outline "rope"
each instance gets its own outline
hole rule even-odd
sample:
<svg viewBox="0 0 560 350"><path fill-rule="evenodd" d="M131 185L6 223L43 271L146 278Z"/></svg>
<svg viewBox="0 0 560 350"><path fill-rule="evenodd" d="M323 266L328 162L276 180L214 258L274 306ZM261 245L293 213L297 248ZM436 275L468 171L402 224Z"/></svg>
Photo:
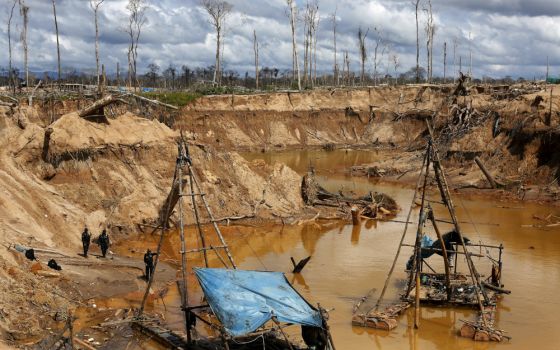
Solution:
<svg viewBox="0 0 560 350"><path fill-rule="evenodd" d="M243 342L235 340L235 338L231 338L231 340L235 343L239 345L246 345L254 342L258 340L259 338L262 339L263 349L265 349L266 348L264 334L261 334L259 335L253 339L245 342Z"/></svg>
<svg viewBox="0 0 560 350"><path fill-rule="evenodd" d="M237 231L245 241L247 245L250 249L252 252L254 256L259 262L265 270L269 270L267 266L264 263L259 257L256 252L250 244L249 241L245 235L243 235L239 228L236 228Z"/></svg>

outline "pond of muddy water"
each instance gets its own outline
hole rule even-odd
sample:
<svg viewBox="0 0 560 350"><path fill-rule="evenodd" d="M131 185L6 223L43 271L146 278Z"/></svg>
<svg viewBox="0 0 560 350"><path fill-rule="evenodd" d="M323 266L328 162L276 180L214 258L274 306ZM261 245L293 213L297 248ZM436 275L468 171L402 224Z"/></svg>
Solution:
<svg viewBox="0 0 560 350"><path fill-rule="evenodd" d="M325 221L318 224L295 226L266 225L261 227L239 226L224 227L223 231L239 268L283 271L299 292L312 303L320 302L324 308L335 308L330 314L330 324L337 349L557 349L560 343L560 327L556 317L560 312L560 231L558 227L547 230L521 226L541 223L532 216L560 215L560 208L495 200L465 198L455 194L455 202L460 221L475 221L477 225L463 224L461 229L472 240L494 245L504 244L503 284L513 292L498 301L497 327L506 330L513 340L501 344L479 343L456 336L462 320L472 320L476 314L473 310L462 308L422 307L420 329L416 330L412 327L413 309L400 317L398 327L390 332L351 326L352 305L375 287L374 300L382 288L403 231L404 223L364 221L359 228L343 223ZM300 174L306 171L311 159L318 172L320 182L331 190L337 190L342 186L359 194L372 190L386 193L396 199L402 209L396 220L404 220L413 195L413 189L392 185L382 184L363 178L354 178L344 175L329 175L330 170L375 160L376 154L366 151L338 150L333 152L305 151L268 154L243 154L248 159L260 158L271 163L279 160L291 166ZM179 310L179 297L173 285L164 301L154 301L149 310L163 313L173 328L182 329L182 316ZM388 291L385 303L396 302L403 286L404 266L412 250L404 247ZM156 238L146 235L137 240L125 242L116 250L120 254L140 257L146 246L155 247ZM179 262L179 236L173 232L165 242L163 258L171 262ZM290 256L298 260L311 255L312 259L299 276L288 273L291 269ZM107 301L108 306L137 305L137 296L131 296L129 301L124 298ZM484 259L475 258L481 273L487 275L490 268ZM188 227L189 247L197 246L194 228ZM406 242L413 243L416 225L410 225ZM432 266L441 266L441 257L435 255L428 260ZM197 254L188 262L201 267L201 256ZM458 271L468 271L463 258L459 258ZM192 287L193 302L199 302L200 291ZM221 263L211 254L211 265L217 267ZM192 274L189 279L191 287L196 285ZM416 222L418 210L414 210L412 220ZM443 211L435 205L434 210L444 216ZM209 236L212 232L209 227L205 229ZM440 229L445 230L451 227L442 225Z"/></svg>

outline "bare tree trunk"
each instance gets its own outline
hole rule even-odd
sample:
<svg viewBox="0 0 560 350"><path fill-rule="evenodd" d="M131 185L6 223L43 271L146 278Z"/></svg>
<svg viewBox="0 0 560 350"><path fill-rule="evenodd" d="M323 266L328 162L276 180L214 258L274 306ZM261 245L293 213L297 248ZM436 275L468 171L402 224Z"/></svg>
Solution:
<svg viewBox="0 0 560 350"><path fill-rule="evenodd" d="M52 0L53 11L55 26L56 37L57 45L57 61L58 65L57 66L58 70L57 75L57 81L60 82L61 80L61 60L60 55L59 36L58 25L56 11L56 7L55 0Z"/></svg>
<svg viewBox="0 0 560 350"><path fill-rule="evenodd" d="M547 64L546 73L545 82L548 83L549 77L549 57L547 54Z"/></svg>
<svg viewBox="0 0 560 350"><path fill-rule="evenodd" d="M453 81L454 85L456 82L457 72L457 68L456 63L457 65L456 58L457 40L455 37L453 40Z"/></svg>
<svg viewBox="0 0 560 350"><path fill-rule="evenodd" d="M220 67L220 52L221 28L218 27L217 30L216 52L215 63L215 67L213 80L214 84L215 84L219 85Z"/></svg>
<svg viewBox="0 0 560 350"><path fill-rule="evenodd" d="M360 27L358 33L359 44L359 48L361 63L361 72L360 81L362 85L364 84L365 76L365 62L367 58L367 56L366 45L365 40L369 31L369 27L365 34Z"/></svg>
<svg viewBox="0 0 560 350"><path fill-rule="evenodd" d="M117 87L120 87L120 64L121 63L117 62L116 71L116 83Z"/></svg>
<svg viewBox="0 0 560 350"><path fill-rule="evenodd" d="M337 59L337 52L336 31L336 18L337 8L335 8L335 11L332 16L333 26L333 36L334 52L334 56L333 77L333 85L338 86L339 84L338 68Z"/></svg>
<svg viewBox="0 0 560 350"><path fill-rule="evenodd" d="M301 81L299 65L297 52L296 33L296 22L295 24L296 9L295 7L296 5L294 0L287 0L287 3L290 8L290 18L292 34L293 61L294 62L293 66L295 66L295 71L297 74L298 89L301 90Z"/></svg>
<svg viewBox="0 0 560 350"><path fill-rule="evenodd" d="M90 5L94 13L95 35L95 48L96 68L96 72L98 91L101 91L100 73L99 56L99 38L98 15L98 11L101 4L106 0L90 0Z"/></svg>
<svg viewBox="0 0 560 350"><path fill-rule="evenodd" d="M26 82L26 87L29 87L29 80L28 57L28 45L27 41L28 21L28 17L29 7L25 5L25 0L20 0L20 13L23 18L23 26L21 34L21 38L23 46L24 52L24 62Z"/></svg>
<svg viewBox="0 0 560 350"><path fill-rule="evenodd" d="M469 70L469 76L472 80L472 47L471 32L469 32L469 65L470 63Z"/></svg>
<svg viewBox="0 0 560 350"><path fill-rule="evenodd" d="M443 82L445 85L446 81L446 74L447 56L447 44L448 43L444 42L444 60L443 64L444 68L443 75Z"/></svg>
<svg viewBox="0 0 560 350"><path fill-rule="evenodd" d="M419 51L419 34L418 15L418 11L420 3L420 0L416 0L415 4L414 2L415 7L416 25L416 74L416 83L419 83L420 81Z"/></svg>
<svg viewBox="0 0 560 350"><path fill-rule="evenodd" d="M316 20L314 20L313 31L313 85L314 87L317 83L317 33L319 26L320 21L320 17L316 14L318 14L318 6L317 4L315 15Z"/></svg>
<svg viewBox="0 0 560 350"><path fill-rule="evenodd" d="M15 93L15 83L13 75L12 58L11 32L11 22L12 20L15 7L18 2L18 0L14 0L10 13L8 21L7 31L8 35L9 57L9 71L8 75L9 79L9 85L12 89L12 93L16 94Z"/></svg>
<svg viewBox="0 0 560 350"><path fill-rule="evenodd" d="M255 71L256 87L257 91L259 88L259 65L258 58L259 54L258 43L256 34L256 30L254 30L254 45L255 65Z"/></svg>

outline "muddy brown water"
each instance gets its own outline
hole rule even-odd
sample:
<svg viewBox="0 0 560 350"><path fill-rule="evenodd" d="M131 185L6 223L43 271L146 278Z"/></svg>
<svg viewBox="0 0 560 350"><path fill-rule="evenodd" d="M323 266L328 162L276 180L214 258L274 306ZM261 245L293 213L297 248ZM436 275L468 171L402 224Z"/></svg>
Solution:
<svg viewBox="0 0 560 350"><path fill-rule="evenodd" d="M320 302L323 307L332 309L329 323L338 349L558 349L560 342L560 327L556 319L560 311L560 228L540 229L521 225L542 224L533 215L545 216L549 214L560 216L560 208L527 203L471 198L455 195L455 203L460 221L475 221L477 225L463 224L461 229L472 240L494 245L504 244L503 284L513 292L501 298L498 305L497 327L506 330L513 339L500 344L492 343L478 343L456 336L462 320L472 320L476 314L473 310L465 308L422 307L420 329L416 330L412 327L413 309L400 316L398 327L390 332L354 327L350 323L353 304L371 290L376 289L370 302L374 302L382 288L404 228L403 223L366 221L359 228L345 223L324 221L318 224L296 226L224 226L223 231L239 268L283 271L299 292L313 304ZM408 187L378 183L367 179L331 174L334 169L376 160L377 154L369 151L338 150L333 152L315 151L300 151L265 154L260 153L244 154L247 159L263 159L268 162L282 161L300 173L306 172L311 160L318 172L320 182L329 189L336 190L342 187L360 194L372 190L386 193L396 199L403 209L396 219L404 221L414 192ZM149 310L162 313L173 328L182 329L182 316L179 310L180 301L176 288L172 286L164 300L156 300L149 305ZM384 305L396 301L404 285L404 265L411 252L409 248L403 248ZM116 250L120 254L140 257L147 246L155 248L156 238L144 235L119 245ZM162 257L171 263L180 261L178 233L173 233L166 240ZM104 307L126 307L138 304L138 294L97 302ZM312 259L299 276L292 275L290 257L301 259L310 255ZM200 292L191 273L189 278L192 303L199 302ZM485 259L475 258L480 273L487 275L490 269ZM197 245L194 228L190 227L186 230L189 235L188 246L192 248ZM435 255L427 260L433 267L441 267L441 257ZM191 265L201 266L202 260L200 254L194 254L189 261ZM413 243L416 225L410 225L406 242ZM463 258L459 258L458 271L468 271ZM210 266L220 266L219 260L210 254ZM435 205L434 210L445 218L443 211ZM412 221L417 220L418 210L414 210ZM450 228L441 224L442 231ZM206 228L209 236L212 231ZM491 252L496 259L497 253Z"/></svg>

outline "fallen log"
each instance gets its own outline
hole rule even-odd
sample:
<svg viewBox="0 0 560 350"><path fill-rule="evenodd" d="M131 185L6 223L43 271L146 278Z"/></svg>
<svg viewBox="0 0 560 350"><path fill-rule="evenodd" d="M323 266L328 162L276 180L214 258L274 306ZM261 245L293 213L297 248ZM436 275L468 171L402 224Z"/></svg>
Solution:
<svg viewBox="0 0 560 350"><path fill-rule="evenodd" d="M511 291L494 285L483 281L482 284L484 287L500 293L507 294L511 294Z"/></svg>
<svg viewBox="0 0 560 350"><path fill-rule="evenodd" d="M78 115L83 118L87 117L96 113L100 109L106 106L116 102L120 101L120 99L112 95L108 95L96 101L92 104L82 109L78 112Z"/></svg>
<svg viewBox="0 0 560 350"><path fill-rule="evenodd" d="M495 189L497 188L497 184L493 177L492 176L488 171L478 156L474 158L475 162L480 169L483 173L487 179L493 189Z"/></svg>
<svg viewBox="0 0 560 350"><path fill-rule="evenodd" d="M171 109L177 110L179 109L178 107L155 100L149 99L145 97L138 95L130 93L128 93L127 96L130 96L142 101L153 104L158 105Z"/></svg>

